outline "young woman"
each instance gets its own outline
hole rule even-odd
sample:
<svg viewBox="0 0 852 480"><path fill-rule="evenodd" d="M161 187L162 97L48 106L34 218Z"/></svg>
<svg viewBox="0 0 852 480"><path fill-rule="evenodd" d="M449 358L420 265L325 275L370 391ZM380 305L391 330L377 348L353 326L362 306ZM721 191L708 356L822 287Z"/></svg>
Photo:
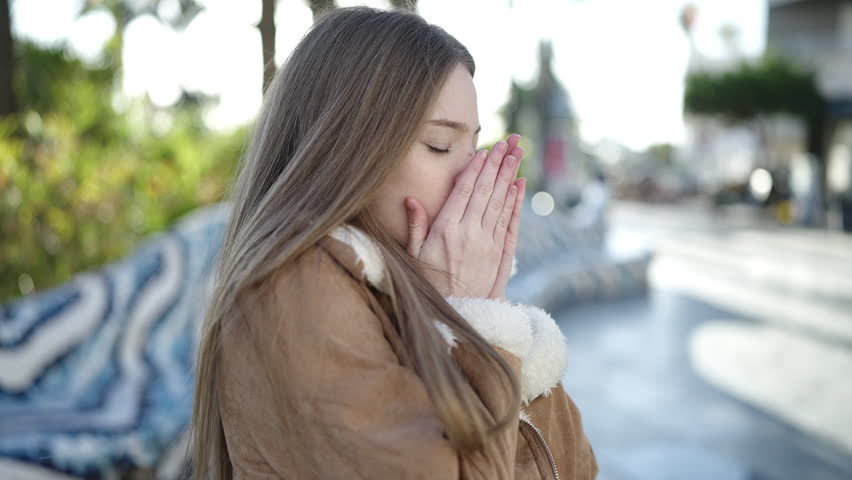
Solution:
<svg viewBox="0 0 852 480"><path fill-rule="evenodd" d="M232 194L233 210L219 259L215 288L202 333L197 366L192 448L194 478L395 479L592 479L599 469L582 427L581 415L560 384L566 365L565 341L550 315L535 306L512 304L503 295L512 269L525 181L516 177L521 154L516 134L487 151L474 152L479 133L473 58L455 38L413 13L356 7L337 9L316 21L269 86Z"/></svg>

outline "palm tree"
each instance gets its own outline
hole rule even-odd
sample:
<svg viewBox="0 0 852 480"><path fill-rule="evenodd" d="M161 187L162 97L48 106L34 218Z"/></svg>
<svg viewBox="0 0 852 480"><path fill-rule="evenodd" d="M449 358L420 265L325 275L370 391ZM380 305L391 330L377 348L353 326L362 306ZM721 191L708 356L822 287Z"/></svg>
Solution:
<svg viewBox="0 0 852 480"><path fill-rule="evenodd" d="M308 5L312 11L314 20L318 18L320 14L327 10L332 10L337 8L335 0L307 0Z"/></svg>
<svg viewBox="0 0 852 480"><path fill-rule="evenodd" d="M262 0L262 10L261 19L258 28L261 35L264 67L263 72L263 91L265 91L275 72L276 68L274 60L275 54L275 44L276 28L274 16L276 0Z"/></svg>
<svg viewBox="0 0 852 480"><path fill-rule="evenodd" d="M276 27L274 17L276 5L276 0L262 0L262 10L261 19L258 25L261 35L263 54L264 69L263 90L265 91L275 72L276 68L275 61L275 41ZM315 21L323 12L337 8L335 0L306 0L308 5L312 12ZM416 12L417 8L417 0L389 0L389 3L392 8L405 10Z"/></svg>
<svg viewBox="0 0 852 480"><path fill-rule="evenodd" d="M389 0L390 5L395 9L408 10L408 11L417 12L417 0Z"/></svg>
<svg viewBox="0 0 852 480"><path fill-rule="evenodd" d="M14 113L16 110L16 102L14 92L12 87L14 62L13 55L13 39L11 33L11 20L9 4L9 0L0 0L0 117Z"/></svg>

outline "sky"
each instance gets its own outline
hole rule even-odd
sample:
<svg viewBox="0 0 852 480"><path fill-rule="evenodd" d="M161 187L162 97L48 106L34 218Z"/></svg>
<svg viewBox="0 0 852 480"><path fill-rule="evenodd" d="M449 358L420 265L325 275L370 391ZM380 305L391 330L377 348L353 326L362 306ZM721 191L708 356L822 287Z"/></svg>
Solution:
<svg viewBox="0 0 852 480"><path fill-rule="evenodd" d="M593 144L606 138L638 151L658 142L681 144L685 139L682 112L683 79L691 50L677 19L685 0L419 0L419 13L428 21L442 27L468 47L477 63L475 78L483 143L498 139L504 128L497 110L506 102L511 80L527 85L535 79L538 40L548 37L553 43L555 73L569 91L582 139ZM137 17L125 29L123 91L131 97L147 93L155 104L166 107L174 103L184 88L219 96L219 103L206 114L207 124L224 130L251 121L260 106L262 77L260 38L256 25L260 17L261 0L197 0L205 9L182 31L176 32L151 15ZM13 33L47 45L66 42L71 50L94 63L116 25L104 9L77 16L85 0L12 0ZM699 11L693 35L696 49L708 58L722 58L728 53L718 31L724 24L734 25L740 33L740 50L748 57L764 51L767 0L693 0ZM311 25L312 15L304 0L279 0L276 12L276 61L279 66ZM177 12L177 0L161 0L158 14L167 19ZM386 1L337 0L338 6L367 5L386 9Z"/></svg>

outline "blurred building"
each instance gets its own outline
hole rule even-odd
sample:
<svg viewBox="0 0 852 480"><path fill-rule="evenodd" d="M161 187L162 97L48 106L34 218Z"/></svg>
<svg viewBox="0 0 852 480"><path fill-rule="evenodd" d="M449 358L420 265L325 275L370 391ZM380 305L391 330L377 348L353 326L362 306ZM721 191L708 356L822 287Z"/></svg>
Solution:
<svg viewBox="0 0 852 480"><path fill-rule="evenodd" d="M839 207L845 219L844 225L852 227L852 153L852 71L852 0L770 0L767 33L767 47L815 69L819 86L827 102L827 182L831 206Z"/></svg>
<svg viewBox="0 0 852 480"><path fill-rule="evenodd" d="M508 102L503 109L507 130L511 132L519 132L533 140L535 146L524 163L524 176L529 180L532 191L548 191L559 205L573 204L577 200L587 179L586 164L586 155L583 151L576 126L576 116L567 90L555 75L552 68L553 50L550 41L544 41L539 44L539 62L537 76L532 86L525 87L513 82Z"/></svg>
<svg viewBox="0 0 852 480"><path fill-rule="evenodd" d="M767 48L816 68L820 85L829 102L830 114L852 116L852 0L770 0L767 31Z"/></svg>
<svg viewBox="0 0 852 480"><path fill-rule="evenodd" d="M688 138L684 154L689 164L695 167L697 177L704 191L711 193L733 190L748 191L755 172L759 169L771 172L774 185L784 188L784 196L791 196L795 204L794 214L783 219L807 225L823 225L825 221L821 199L826 188L830 208L841 212L844 200L852 206L850 179L852 175L852 53L852 0L769 0L767 15L767 51L790 59L815 71L820 92L826 99L824 147L826 159L818 159L809 154L808 131L802 120L793 116L775 115L762 116L747 123L725 124L713 118L686 115ZM738 48L738 31L728 25L719 32L728 53L722 57L708 57L695 47L692 37L693 26L700 18L700 12L693 4L683 8L679 21L691 44L689 71L725 71L747 60ZM842 215L852 216L852 210ZM827 182L821 182L824 174Z"/></svg>
<svg viewBox="0 0 852 480"><path fill-rule="evenodd" d="M686 126L687 138L683 149L680 153L682 162L691 166L699 187L703 192L711 194L745 184L754 168L773 161L762 154L762 145L770 142L761 140L759 132L752 125L727 123L713 117L684 113L684 122ZM739 32L729 25L718 33L726 47L723 55L712 56L704 54L694 40L695 25L701 21L701 14L694 2L684 6L678 19L689 43L689 55L687 74L695 72L723 72L736 67L738 63L748 60L739 47ZM785 136L803 133L795 131L790 133L790 123L779 119L765 119L761 122L765 137L775 137L774 132L779 129L785 130Z"/></svg>

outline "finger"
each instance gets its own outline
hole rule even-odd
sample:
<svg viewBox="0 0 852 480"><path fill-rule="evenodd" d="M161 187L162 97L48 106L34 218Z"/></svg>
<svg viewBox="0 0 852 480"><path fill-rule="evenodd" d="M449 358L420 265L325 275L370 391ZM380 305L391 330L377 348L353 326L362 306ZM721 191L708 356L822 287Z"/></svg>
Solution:
<svg viewBox="0 0 852 480"><path fill-rule="evenodd" d="M517 145L521 137L517 134L513 134L508 138L507 143L507 150L508 154L516 158L517 160L513 173L512 177L512 181L516 180L520 164L521 163L524 151L523 148Z"/></svg>
<svg viewBox="0 0 852 480"><path fill-rule="evenodd" d="M517 203L516 199L518 196L518 186L514 183L510 188L509 195L512 201L507 201L506 215L500 223L506 225L502 227L498 224L497 229L499 238L495 238L495 242L503 242L503 252L491 296L495 296L502 295L508 283L512 270L514 255L514 243L507 242L509 218L514 218L513 210Z"/></svg>
<svg viewBox="0 0 852 480"><path fill-rule="evenodd" d="M481 172L476 180L473 193L470 198L462 220L468 219L476 225L481 225L483 216L495 186L495 180L503 162L505 154L507 150L507 143L503 141L499 141L495 145L491 152L489 153Z"/></svg>
<svg viewBox="0 0 852 480"><path fill-rule="evenodd" d="M514 175L516 174L517 160L514 156L508 155L505 159L501 168L494 186L494 190L492 194L482 220L482 229L493 232L495 228L494 226L498 221L508 200L507 196L507 192L514 181ZM506 216L503 228L505 231L510 216ZM514 204L513 200L509 207L512 208Z"/></svg>
<svg viewBox="0 0 852 480"><path fill-rule="evenodd" d="M509 153L510 155L514 156L520 160L524 157L523 156L524 151L522 147L519 146L515 146Z"/></svg>
<svg viewBox="0 0 852 480"><path fill-rule="evenodd" d="M513 183L517 178L517 176L522 159L524 151L521 147L516 147L510 151L510 155L511 155L517 159L517 161L513 172L512 179Z"/></svg>
<svg viewBox="0 0 852 480"><path fill-rule="evenodd" d="M405 202L408 222L408 234L407 249L409 253L416 258L419 257L419 253L422 245L425 240L427 233L427 216L425 210L415 198L407 197Z"/></svg>
<svg viewBox="0 0 852 480"><path fill-rule="evenodd" d="M520 161L522 158L523 152L523 148L518 145L521 136L517 134L513 134L508 137L507 142L507 155L511 155Z"/></svg>
<svg viewBox="0 0 852 480"><path fill-rule="evenodd" d="M506 141L507 143L507 152L511 153L513 150L518 144L521 137L519 134L513 134L508 137Z"/></svg>
<svg viewBox="0 0 852 480"><path fill-rule="evenodd" d="M517 177L519 169L522 156L524 152L521 147L516 146L510 150L510 155L516 159L514 167L509 175L509 179L507 185L514 183ZM513 206L512 202L507 199L506 202L509 202L509 208L512 208ZM492 201L496 193L496 191L492 196ZM494 231L496 232L497 228L495 224ZM487 224L484 221L483 226ZM504 201L504 203L504 209L506 206ZM510 142L512 140L510 137ZM511 146L511 143L508 144Z"/></svg>
<svg viewBox="0 0 852 480"><path fill-rule="evenodd" d="M512 268L516 250L519 228L519 221L523 203L523 196L525 192L526 182L525 177L517 180L513 186L517 188L515 192L515 200L513 204L512 217L506 232L504 240L503 252L494 288L491 292L498 294L505 291L506 286L511 275Z"/></svg>
<svg viewBox="0 0 852 480"><path fill-rule="evenodd" d="M513 215L513 211L515 207L518 190L518 186L514 183L509 187L503 207L495 224L493 232L493 236L495 244L500 245L504 245L505 236Z"/></svg>
<svg viewBox="0 0 852 480"><path fill-rule="evenodd" d="M523 203L526 187L526 178L522 177L516 181L518 187L518 191L515 199L515 203L512 215L504 241L504 256L508 250L510 256L514 256L517 245L519 234L520 219L523 207Z"/></svg>
<svg viewBox="0 0 852 480"><path fill-rule="evenodd" d="M470 198L473 194L475 183L483 167L488 151L483 149L477 152L462 172L457 178L448 198L437 215L435 221L439 222L456 223L460 222L468 205Z"/></svg>

